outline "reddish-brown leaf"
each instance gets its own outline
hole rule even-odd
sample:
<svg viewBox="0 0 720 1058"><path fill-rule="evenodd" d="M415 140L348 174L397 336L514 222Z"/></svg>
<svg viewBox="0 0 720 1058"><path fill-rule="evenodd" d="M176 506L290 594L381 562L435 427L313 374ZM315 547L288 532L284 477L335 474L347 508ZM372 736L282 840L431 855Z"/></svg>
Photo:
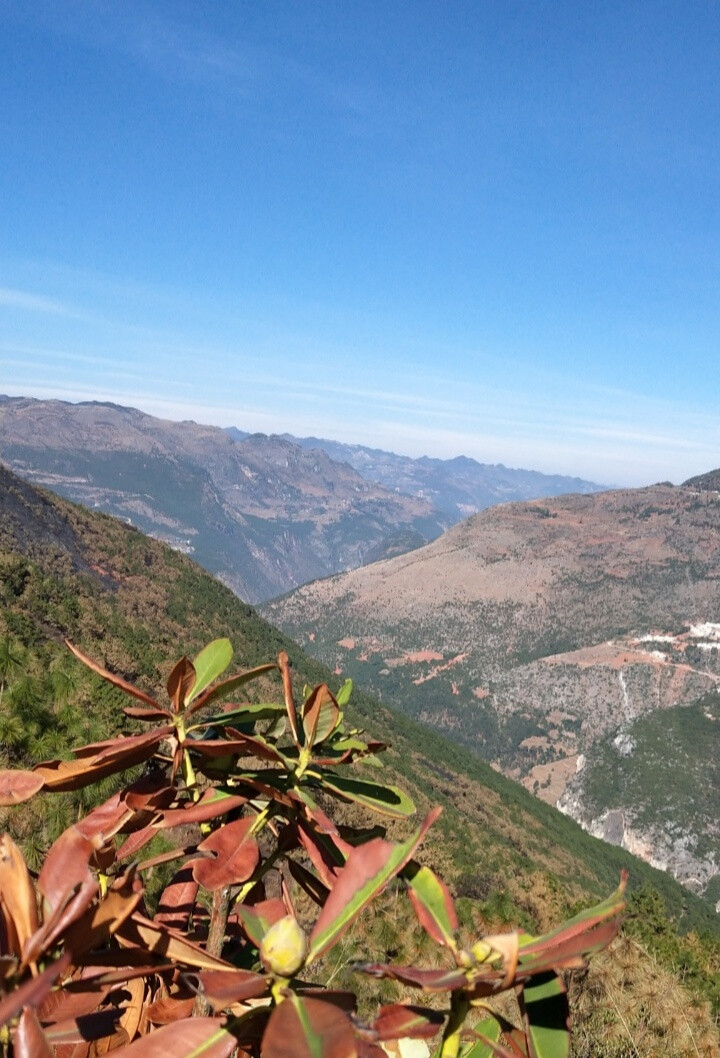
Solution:
<svg viewBox="0 0 720 1058"><path fill-rule="evenodd" d="M162 740L173 734L174 726L168 724L148 732L144 732L136 735L124 735L110 741L104 746L99 746L93 758L94 764L99 765L112 762L123 762L130 758L138 751L148 748L153 748ZM132 763L138 763L147 757L142 757ZM74 751L78 756L78 751Z"/></svg>
<svg viewBox="0 0 720 1058"><path fill-rule="evenodd" d="M277 657L277 661L282 677L283 687L286 709L292 735L295 742L296 746L300 746L298 722L297 713L292 690L292 683L290 671L290 662L286 651L281 651Z"/></svg>
<svg viewBox="0 0 720 1058"><path fill-rule="evenodd" d="M78 831L90 839L98 838L104 843L122 828L134 815L133 809L125 803L123 792L114 795L103 803L90 811L86 816L75 825Z"/></svg>
<svg viewBox="0 0 720 1058"><path fill-rule="evenodd" d="M172 712L161 707L153 708L138 706L128 706L123 708L123 712L129 717L147 721L147 722L161 720L172 719Z"/></svg>
<svg viewBox="0 0 720 1058"><path fill-rule="evenodd" d="M246 817L225 825L215 831L198 846L198 851L215 854L213 859L197 859L193 861L193 878L207 889L212 891L227 885L236 884L245 881L251 876L259 861L259 847L252 833L253 818Z"/></svg>
<svg viewBox="0 0 720 1058"><path fill-rule="evenodd" d="M330 689L324 684L319 684L311 693L303 705L302 718L306 744L312 746L323 741L336 727L340 717L340 709Z"/></svg>
<svg viewBox="0 0 720 1058"><path fill-rule="evenodd" d="M417 831L401 844L395 844L376 838L358 847L351 848L345 865L340 873L311 933L308 954L308 962L313 961L331 947L366 906L409 861L428 830L442 810L437 808L429 813Z"/></svg>
<svg viewBox="0 0 720 1058"><path fill-rule="evenodd" d="M111 989L110 985L96 987L94 982L81 979L74 981L75 990L71 990L73 986L53 989L45 998L38 1008L38 1015L42 1023L49 1024L71 1020L94 1012L104 1001Z"/></svg>
<svg viewBox="0 0 720 1058"><path fill-rule="evenodd" d="M191 1016L195 1003L195 995L188 998L165 997L157 1000L148 1006L147 1011L148 1020L154 1024L166 1025Z"/></svg>
<svg viewBox="0 0 720 1058"><path fill-rule="evenodd" d="M355 1034L348 1016L336 1006L321 999L300 997L292 993L274 1009L269 1019L262 1041L262 1058L354 1058L357 1054Z"/></svg>
<svg viewBox="0 0 720 1058"><path fill-rule="evenodd" d="M620 928L621 921L619 917L596 926L591 931L564 938L561 943L550 943L544 948L538 949L535 945L532 955L526 956L522 948L520 952L522 960L518 966L516 977L520 981L527 980L529 976L551 969L566 969L582 967L589 955L601 950L611 942Z"/></svg>
<svg viewBox="0 0 720 1058"><path fill-rule="evenodd" d="M122 1058L185 1058L229 1058L237 1044L237 1039L224 1028L221 1019L203 1017L185 1019L163 1027L137 1040L121 1052Z"/></svg>
<svg viewBox="0 0 720 1058"><path fill-rule="evenodd" d="M306 787L300 787L288 790L289 799L300 806L305 817L314 824L323 833L331 835L339 849L344 852L343 843L339 836L339 832L337 826L317 804Z"/></svg>
<svg viewBox="0 0 720 1058"><path fill-rule="evenodd" d="M431 992L452 991L466 986L468 982L464 972L455 968L434 970L424 970L413 967L394 966L389 964L373 963L358 963L354 968L358 971L379 978L387 978L400 981L406 984ZM502 973L496 971L495 976L499 982L502 978Z"/></svg>
<svg viewBox="0 0 720 1058"><path fill-rule="evenodd" d="M142 887L135 883L135 869L131 868L121 878L117 880L99 904L91 908L66 931L65 942L76 958L83 953L100 947L109 939L136 908L142 896Z"/></svg>
<svg viewBox="0 0 720 1058"><path fill-rule="evenodd" d="M582 935L592 936L592 932L597 926L610 920L618 924L620 915L625 907L624 893L627 881L627 871L623 870L619 887L612 895L598 905L583 911L551 932L522 947L521 957L541 950L546 953L552 946L561 947L567 941Z"/></svg>
<svg viewBox="0 0 720 1058"><path fill-rule="evenodd" d="M255 757L285 766L288 762L284 755L273 746L258 736L245 735L233 729L227 729L233 733L233 739L201 739L189 740L185 743L186 748L203 756L212 757L221 757L231 755L239 756L243 755Z"/></svg>
<svg viewBox="0 0 720 1058"><path fill-rule="evenodd" d="M127 1035L128 1040L134 1040L139 1026L144 1016L144 1000L148 985L144 979L136 978L126 984L124 988L125 992L129 993L129 999L125 998L125 1009L120 1018L119 1026Z"/></svg>
<svg viewBox="0 0 720 1058"><path fill-rule="evenodd" d="M121 941L149 952L155 953L166 959L175 961L184 965L202 969L219 970L233 969L230 965L223 960L210 955L200 946L189 941L181 934L145 918L136 911L130 918L123 922L116 934Z"/></svg>
<svg viewBox="0 0 720 1058"><path fill-rule="evenodd" d="M88 868L89 859L99 842L87 836L79 830L77 826L72 825L62 833L49 849L38 877L37 888L44 898L45 919L64 906L75 891L85 882L89 880L94 882Z"/></svg>
<svg viewBox="0 0 720 1058"><path fill-rule="evenodd" d="M9 834L1 834L0 839L0 922L4 917L10 940L11 952L19 956L28 940L38 928L37 908L35 890L21 852Z"/></svg>
<svg viewBox="0 0 720 1058"><path fill-rule="evenodd" d="M358 1058L388 1058L388 1055L392 1055L391 1051L386 1050L382 1047L369 1041L358 1035L356 1039L357 1054Z"/></svg>
<svg viewBox="0 0 720 1058"><path fill-rule="evenodd" d="M69 966L71 959L69 952L65 952L56 962L52 963L36 976L28 979L0 1000L0 1026L5 1025L20 1013L24 1006L36 1008L40 1005L53 987L56 980Z"/></svg>
<svg viewBox="0 0 720 1058"><path fill-rule="evenodd" d="M28 1006L24 1008L13 1035L13 1048L14 1058L52 1058L52 1053L34 1010Z"/></svg>
<svg viewBox="0 0 720 1058"><path fill-rule="evenodd" d="M442 1013L415 1006L399 1004L393 1004L381 1007L379 1013L372 1026L379 1040L394 1040L405 1037L420 1038L430 1038L437 1034L445 1019Z"/></svg>
<svg viewBox="0 0 720 1058"><path fill-rule="evenodd" d="M149 825L131 834L122 844L118 849L116 855L117 860L120 861L134 855L156 835L157 829L155 826Z"/></svg>
<svg viewBox="0 0 720 1058"><path fill-rule="evenodd" d="M162 893L154 919L157 923L173 929L184 930L194 907L199 885L192 876L192 864L185 864L173 877Z"/></svg>
<svg viewBox="0 0 720 1058"><path fill-rule="evenodd" d="M177 794L176 788L168 784L163 774L155 776L144 776L126 788L122 795L129 807L138 812L153 811L170 807Z"/></svg>
<svg viewBox="0 0 720 1058"><path fill-rule="evenodd" d="M313 825L304 820L300 820L298 826L298 835L306 851L322 882L328 889L332 889L339 873L344 865L347 853L343 854L334 840L316 829Z"/></svg>
<svg viewBox="0 0 720 1058"><path fill-rule="evenodd" d="M39 791L44 784L43 778L34 771L4 769L0 771L0 807L11 806L26 801Z"/></svg>
<svg viewBox="0 0 720 1058"><path fill-rule="evenodd" d="M197 803L188 802L181 807L165 810L154 825L158 830L193 823L200 823L212 820L246 804L249 797L238 795L226 795L218 790L212 789L205 792Z"/></svg>
<svg viewBox="0 0 720 1058"><path fill-rule="evenodd" d="M46 788L57 791L68 791L82 788L103 778L143 762L152 757L163 739L174 730L169 725L164 728L143 734L114 740L103 747L85 747L75 751L75 760L65 761L56 760L42 762L33 769L42 779Z"/></svg>
<svg viewBox="0 0 720 1058"><path fill-rule="evenodd" d="M234 1003L262 996L268 992L271 981L263 975L245 970L234 970L232 971L205 971L195 975L186 975L189 977L194 976L197 990L203 994L215 1012L222 1010Z"/></svg>
<svg viewBox="0 0 720 1058"><path fill-rule="evenodd" d="M77 919L88 909L98 889L97 882L89 870L88 863L97 843L84 835L74 826L70 826L50 848L37 881L37 889L43 897L43 923L25 945L23 953L23 961L26 966L33 962Z"/></svg>
<svg viewBox="0 0 720 1058"><path fill-rule="evenodd" d="M196 682L196 673L194 665L187 657L183 656L174 666L167 680L167 691L172 703L173 712L179 713Z"/></svg>
<svg viewBox="0 0 720 1058"><path fill-rule="evenodd" d="M88 667L113 685L139 700L155 708L159 707L157 702L138 688L118 676L111 673L95 662L70 642L66 640L66 644L73 654Z"/></svg>

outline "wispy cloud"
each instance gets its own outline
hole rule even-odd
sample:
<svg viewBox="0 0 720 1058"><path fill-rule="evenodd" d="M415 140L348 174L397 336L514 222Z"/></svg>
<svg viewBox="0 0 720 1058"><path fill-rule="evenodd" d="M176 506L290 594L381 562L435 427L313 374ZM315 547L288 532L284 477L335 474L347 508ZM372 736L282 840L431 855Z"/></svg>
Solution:
<svg viewBox="0 0 720 1058"><path fill-rule="evenodd" d="M52 314L64 316L77 316L76 310L60 300L29 292L0 286L0 304L25 311L39 313Z"/></svg>

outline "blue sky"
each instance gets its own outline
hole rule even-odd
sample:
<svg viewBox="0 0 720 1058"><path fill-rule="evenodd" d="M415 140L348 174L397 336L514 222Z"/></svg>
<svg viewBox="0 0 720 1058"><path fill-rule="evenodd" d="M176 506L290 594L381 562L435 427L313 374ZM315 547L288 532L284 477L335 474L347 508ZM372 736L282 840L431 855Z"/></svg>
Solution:
<svg viewBox="0 0 720 1058"><path fill-rule="evenodd" d="M0 0L0 392L71 400L109 399L172 418L362 442L413 455L458 455L623 484L678 480L720 465L720 77L720 6L715 0L566 2L562 0L420 0L183 2Z"/></svg>

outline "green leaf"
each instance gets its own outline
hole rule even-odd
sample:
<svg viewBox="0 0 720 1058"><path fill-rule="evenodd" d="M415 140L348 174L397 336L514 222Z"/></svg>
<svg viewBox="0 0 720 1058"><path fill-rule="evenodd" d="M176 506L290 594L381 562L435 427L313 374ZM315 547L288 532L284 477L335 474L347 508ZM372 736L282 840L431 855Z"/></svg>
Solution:
<svg viewBox="0 0 720 1058"><path fill-rule="evenodd" d="M211 726L220 727L231 724L243 730L247 726L249 730L258 720L285 718L286 714L284 705L277 703L261 703L253 704L249 703L222 713L207 717L188 727L188 732Z"/></svg>
<svg viewBox="0 0 720 1058"><path fill-rule="evenodd" d="M192 707L188 712L193 713L197 710L226 695L248 682L278 668L274 663L267 663L254 668L223 681L203 693L193 702Z"/></svg>
<svg viewBox="0 0 720 1058"><path fill-rule="evenodd" d="M319 773L322 786L346 799L395 818L406 818L415 813L415 805L409 796L397 787L339 775L323 769Z"/></svg>
<svg viewBox="0 0 720 1058"><path fill-rule="evenodd" d="M491 1016L473 1026L473 1031L479 1038L460 1053L462 1058L493 1058L497 1053L494 1044L498 1044L501 1032L501 1026L497 1019Z"/></svg>
<svg viewBox="0 0 720 1058"><path fill-rule="evenodd" d="M387 884L408 862L430 826L440 813L436 808L428 815L419 829L402 844L394 844L378 838L351 850L345 865L339 873L326 903L311 934L306 966L332 947L342 934L360 913Z"/></svg>
<svg viewBox="0 0 720 1058"><path fill-rule="evenodd" d="M342 708L348 704L353 690L353 682L351 678L346 679L336 695L337 704Z"/></svg>
<svg viewBox="0 0 720 1058"><path fill-rule="evenodd" d="M410 890L409 894L420 923L435 941L454 950L456 946L454 933L458 928L458 921L453 901L445 884L430 868L412 863L402 872Z"/></svg>
<svg viewBox="0 0 720 1058"><path fill-rule="evenodd" d="M193 663L196 674L196 681L191 692L187 697L185 704L189 704L193 700L220 675L226 670L233 656L233 648L228 638L219 638L210 643L200 651Z"/></svg>
<svg viewBox="0 0 720 1058"><path fill-rule="evenodd" d="M529 1046L529 1058L568 1058L570 1050L569 1009L566 991L561 979L551 971L535 978L521 990L519 1000L524 1019Z"/></svg>

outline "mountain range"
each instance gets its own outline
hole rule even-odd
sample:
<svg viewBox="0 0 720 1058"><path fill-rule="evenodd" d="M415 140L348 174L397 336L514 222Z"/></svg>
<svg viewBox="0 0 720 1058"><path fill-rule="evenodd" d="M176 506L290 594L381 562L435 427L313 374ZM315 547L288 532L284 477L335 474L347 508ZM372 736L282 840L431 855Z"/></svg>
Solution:
<svg viewBox="0 0 720 1058"><path fill-rule="evenodd" d="M472 460L415 460L354 446L228 431L191 422L172 422L110 403L79 403L0 397L0 459L17 473L77 501L122 518L195 558L248 602L263 601L308 581L413 548L433 539L472 510L506 499L599 487L572 479L483 466Z"/></svg>
<svg viewBox="0 0 720 1058"><path fill-rule="evenodd" d="M537 471L509 468L501 464L485 464L463 455L444 460L425 456L415 459L363 445L343 443L315 437L300 438L289 434L281 434L282 438L307 450L322 450L335 461L347 463L368 481L380 484L397 493L425 499L450 519L453 524L486 508L501 503L571 493L588 493L601 490L606 487L576 477L543 474ZM231 427L227 432L240 439L245 435Z"/></svg>
<svg viewBox="0 0 720 1058"><path fill-rule="evenodd" d="M720 898L720 697L720 494L707 488L710 478L680 487L664 485L510 504L491 508L453 527L437 540L413 552L302 587L262 607L262 612L327 664L350 675L382 698L473 750L601 836L636 851L718 902Z"/></svg>

